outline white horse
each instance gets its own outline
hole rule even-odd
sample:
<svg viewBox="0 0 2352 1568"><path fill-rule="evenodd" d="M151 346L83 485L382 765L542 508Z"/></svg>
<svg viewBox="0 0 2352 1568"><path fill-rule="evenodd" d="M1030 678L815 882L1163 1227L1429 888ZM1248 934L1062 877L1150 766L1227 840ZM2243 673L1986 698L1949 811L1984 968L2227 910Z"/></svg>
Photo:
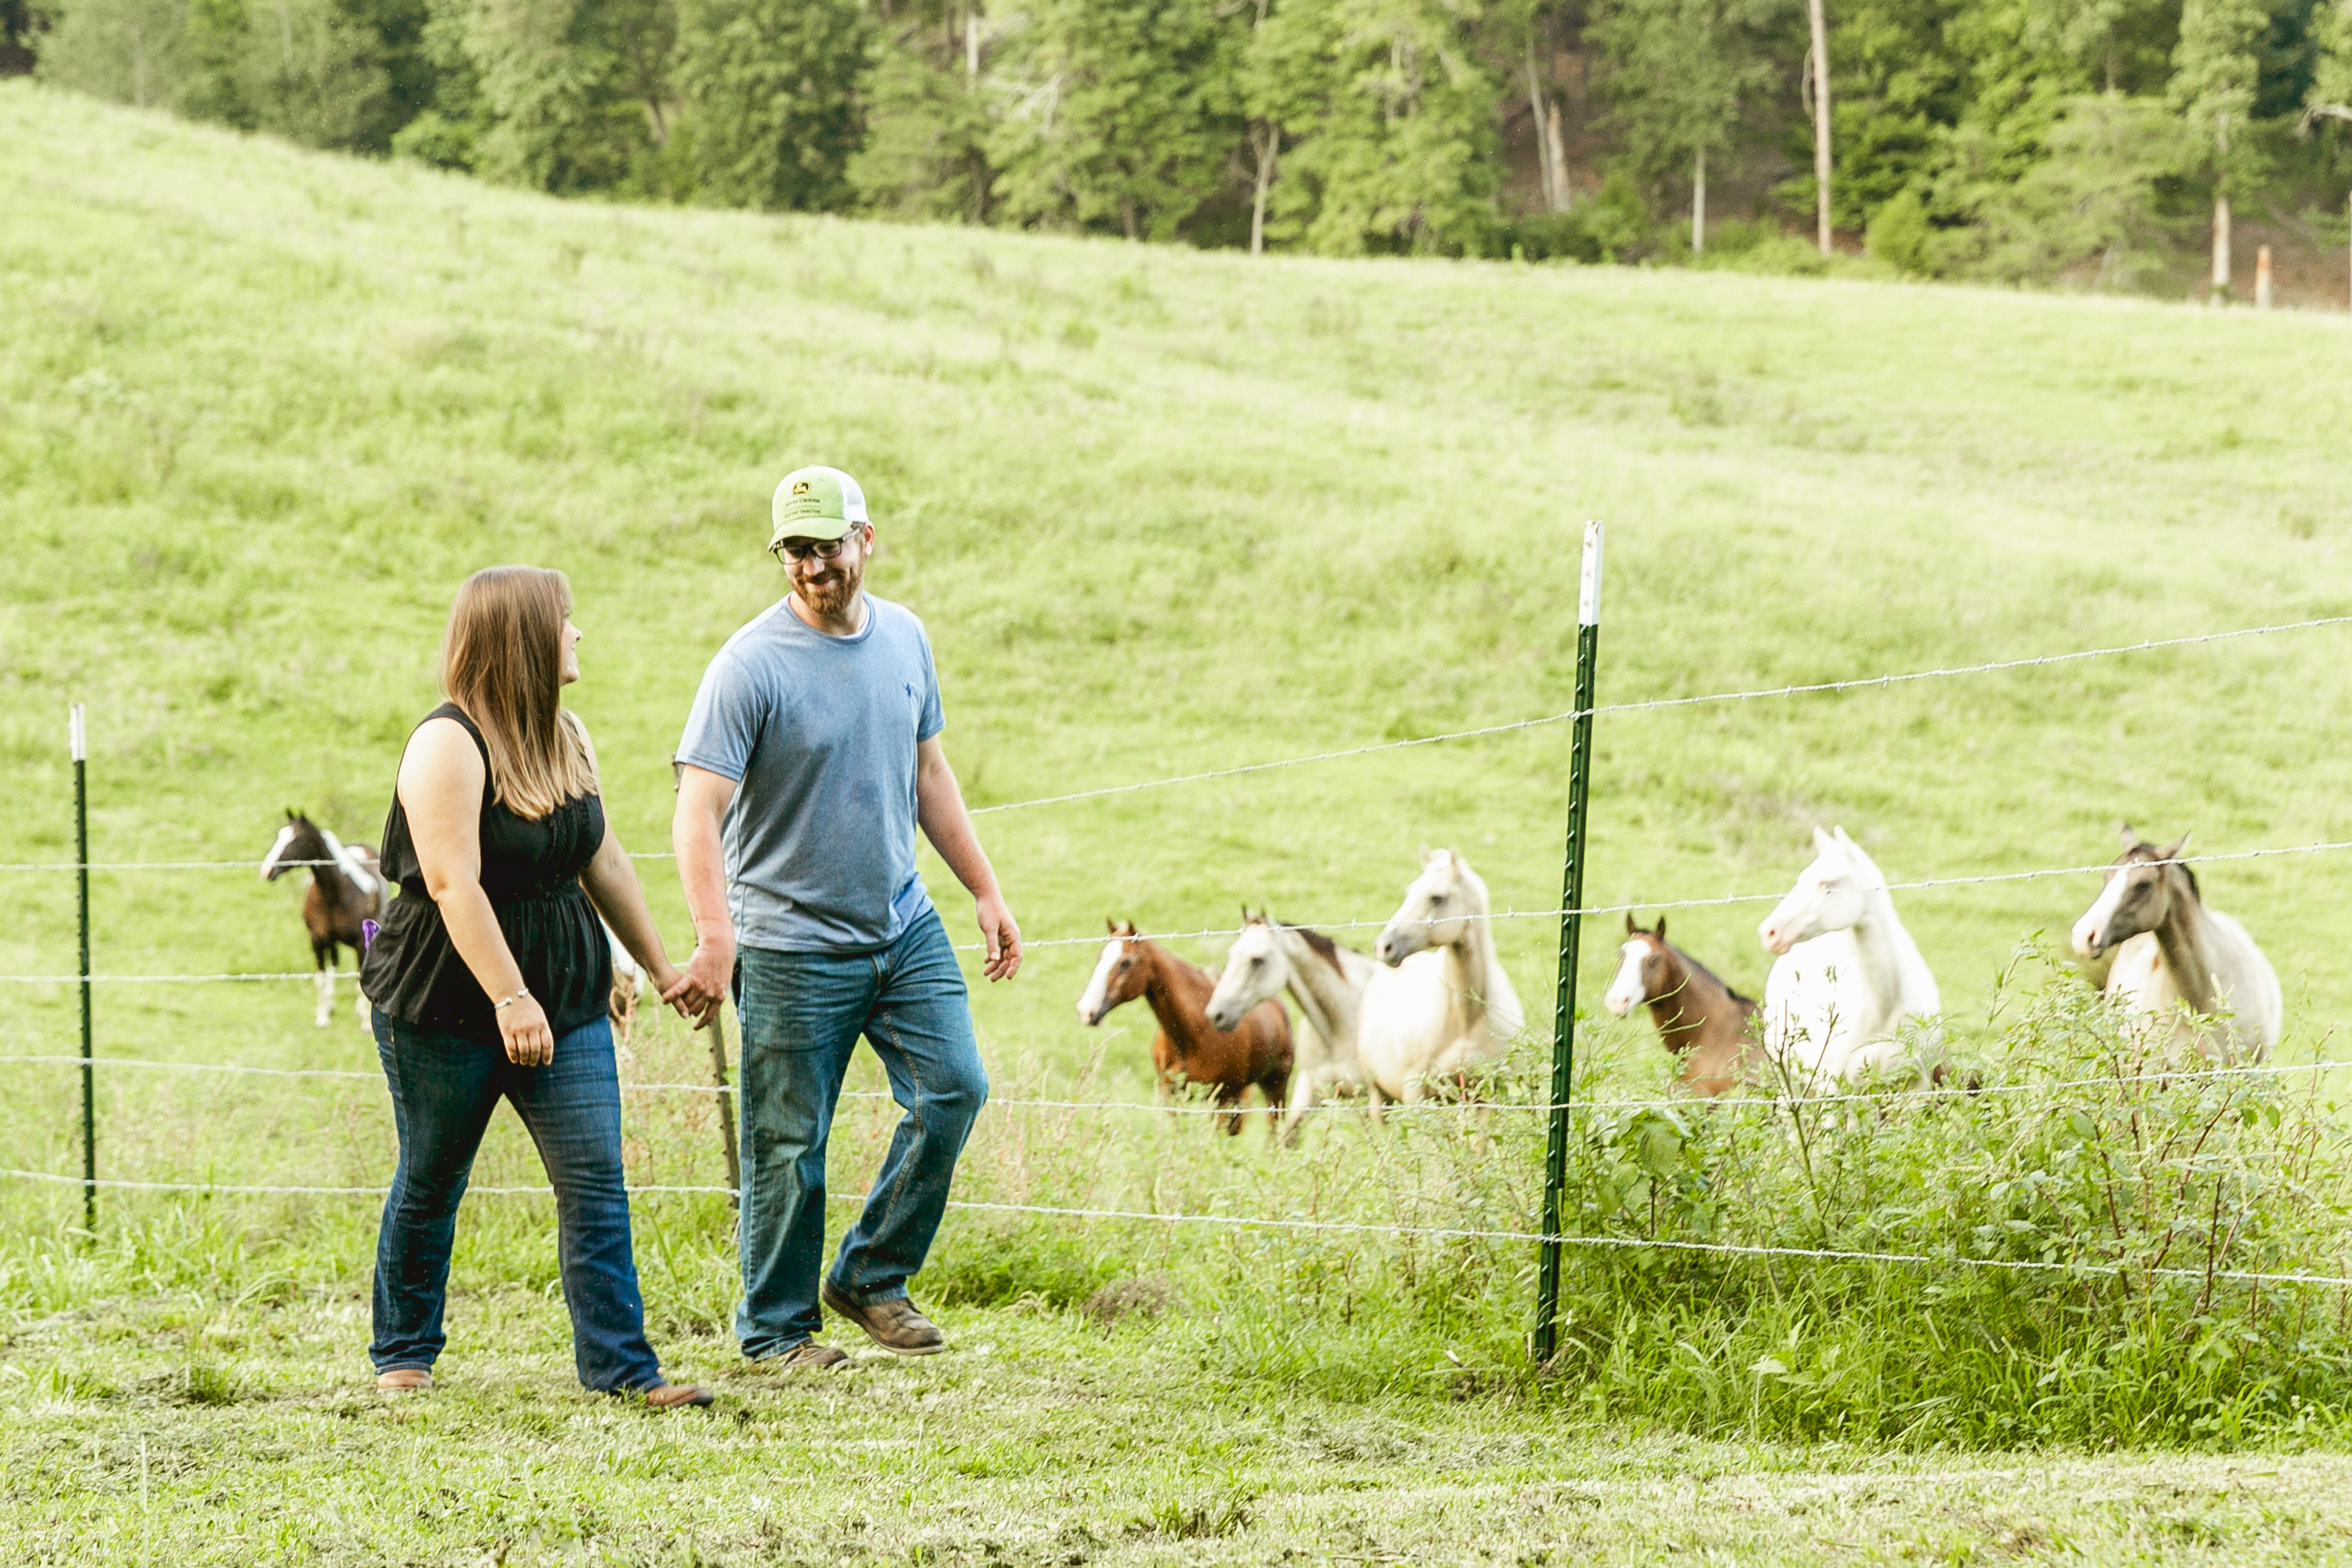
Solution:
<svg viewBox="0 0 2352 1568"><path fill-rule="evenodd" d="M2210 1044L2224 1062L2261 1061L2277 1042L2283 1027L2283 996L2275 972L2241 924L2203 905L2194 872L2178 862L2188 836L2159 851L2125 823L2122 831L2126 851L2109 869L2102 894L2072 929L2073 946L2079 956L2092 960L2114 953L2104 990L2137 1013L2173 1017L2172 1040L2206 1053ZM2182 1005L2216 1021L2200 1027L2178 1011Z"/></svg>
<svg viewBox="0 0 2352 1568"><path fill-rule="evenodd" d="M1244 925L1230 949L1205 1010L1212 1027L1229 1033L1255 1009L1286 989L1300 1010L1302 1027L1294 1031L1293 1071L1281 1134L1286 1142L1295 1135L1298 1124L1328 1091L1361 1082L1356 1044L1368 987L1386 971L1361 954L1338 946L1318 932L1276 923L1265 915L1244 912Z"/></svg>
<svg viewBox="0 0 2352 1568"><path fill-rule="evenodd" d="M1796 1063L1818 1077L1859 1081L1872 1071L1895 1066L1906 1055L1895 1031L1906 1019L1929 1019L1940 1012L1940 997L1932 973L1895 913L1883 873L1842 829L1814 831L1817 857L1759 928L1759 940L1777 958L1766 983L1765 1050L1775 1061Z"/></svg>
<svg viewBox="0 0 2352 1568"><path fill-rule="evenodd" d="M1365 1072L1383 1094L1408 1103L1423 1099L1427 1084L1500 1057L1524 1027L1524 1009L1496 953L1487 886L1456 852L1443 849L1423 852L1422 873L1410 884L1402 903L1378 939L1375 953L1387 967L1367 996L1357 1051Z"/></svg>

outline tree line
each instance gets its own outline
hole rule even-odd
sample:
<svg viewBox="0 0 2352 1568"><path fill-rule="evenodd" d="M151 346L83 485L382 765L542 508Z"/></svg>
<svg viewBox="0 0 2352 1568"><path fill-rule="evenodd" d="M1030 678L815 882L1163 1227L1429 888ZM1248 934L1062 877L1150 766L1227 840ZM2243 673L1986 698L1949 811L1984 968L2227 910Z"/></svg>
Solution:
<svg viewBox="0 0 2352 1568"><path fill-rule="evenodd" d="M331 149L408 158L551 193L1063 229L1260 251L1669 260L1856 245L1911 274L2134 285L2210 233L2218 287L2228 286L2233 211L2340 242L2352 162L2352 0L0 0L0 69Z"/></svg>

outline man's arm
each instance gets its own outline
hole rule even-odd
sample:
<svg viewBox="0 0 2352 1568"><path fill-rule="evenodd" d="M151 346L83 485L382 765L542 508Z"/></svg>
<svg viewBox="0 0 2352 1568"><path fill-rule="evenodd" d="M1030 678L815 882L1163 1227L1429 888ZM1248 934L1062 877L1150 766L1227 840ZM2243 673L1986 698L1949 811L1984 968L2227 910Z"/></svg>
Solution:
<svg viewBox="0 0 2352 1568"><path fill-rule="evenodd" d="M986 945L985 974L992 982L1016 975L1021 962L1021 936L1016 924L1003 898L991 864L980 842L940 738L936 735L919 743L918 819L924 834L975 900L978 923Z"/></svg>
<svg viewBox="0 0 2352 1568"><path fill-rule="evenodd" d="M697 1029L707 1026L729 992L737 948L728 904L721 820L738 786L731 779L691 765L681 765L673 826L673 842L678 871L696 934L696 948L676 981L662 993L662 1000L697 1020Z"/></svg>

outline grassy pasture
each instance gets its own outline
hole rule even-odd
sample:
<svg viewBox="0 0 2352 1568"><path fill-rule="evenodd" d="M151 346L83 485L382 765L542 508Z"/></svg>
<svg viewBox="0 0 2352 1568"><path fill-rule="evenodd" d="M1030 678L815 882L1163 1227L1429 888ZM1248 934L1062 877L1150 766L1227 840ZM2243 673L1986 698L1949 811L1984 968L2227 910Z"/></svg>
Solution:
<svg viewBox="0 0 2352 1568"><path fill-rule="evenodd" d="M1510 720L1568 706L1577 523L1611 521L1601 701L1833 679L2352 612L2344 578L2352 332L2341 319L1926 288L1477 265L1280 262L959 231L551 204L420 171L350 163L0 82L0 862L70 856L63 704L91 704L96 859L257 858L285 804L372 841L401 737L425 708L448 592L475 566L529 559L572 574L609 808L635 848L666 848L668 749L709 652L778 591L758 546L776 475L823 459L866 478L885 544L873 585L924 615L940 653L953 755L976 805ZM664 1427L571 1399L543 1209L488 1197L468 1207L451 1390L397 1410L356 1395L373 1215L365 1200L110 1197L99 1243L68 1242L72 1195L0 1189L5 1491L19 1555L457 1561L465 1552L768 1560L1185 1561L1647 1558L1661 1541L1757 1559L2014 1552L2095 1561L2315 1559L2341 1536L2335 1458L1886 1458L1902 1367L1818 1405L1744 1370L1776 1344L1842 1342L1790 1276L1780 1313L1722 1330L1721 1407L1676 1404L1654 1367L1597 1405L1517 1371L1525 1263L1508 1248L1386 1251L958 1218L936 1272L973 1354L945 1370L866 1368L838 1394L735 1381L719 1423ZM2347 628L1958 680L1601 719L1590 897L1597 904L1778 892L1804 861L1811 825L1843 821L1898 880L2105 861L2117 816L2217 852L2346 837ZM1555 903L1566 733L1557 727L982 819L1031 938L1083 937L1113 914L1161 931L1225 926L1244 899L1298 920L1384 917L1427 841L1460 847L1511 909ZM1534 1218L1532 1130L1507 1121L1486 1149L1435 1121L1374 1142L1336 1122L1292 1162L1183 1126L1002 1114L974 1145L972 1189L996 1196L1525 1226ZM364 1186L389 1172L389 1121L368 1084L118 1071L100 1080L107 1175ZM99 970L190 974L304 966L295 894L235 872L99 875ZM370 1067L347 1007L314 1031L304 986L109 987L100 996L102 1053L276 1067ZM1148 1026L1126 1012L1092 1038L1070 1016L1093 949L1069 945L976 1001L1000 1092L1143 1097ZM2204 883L2265 943L2288 992L2288 1058L2312 1057L2352 1009L2339 857L2217 865ZM1991 985L2021 936L2063 932L2095 885L2083 877L1902 895L1967 1050L1997 1053ZM650 1302L687 1371L728 1367L725 1210L669 1199L639 1211ZM0 1164L75 1169L73 1076L0 1065ZM2222 1401L2212 1419L2007 1429L2009 1440L2340 1443L2325 1401L2305 1429ZM707 1183L721 1174L707 1102L645 1095L630 1106L637 1179ZM6 875L0 971L62 974L74 956L69 880ZM1756 904L1676 913L1675 936L1738 984L1761 984ZM0 1055L72 1050L68 988L5 985ZM1663 1083L1665 1065L1640 1022L1594 1031L1589 1082L1632 1094ZM1078 1310L1105 1281L1167 1276L1183 1308L1100 1327ZM1549 1018L1550 922L1497 925L1531 1016ZM656 1026L636 1046L639 1077L696 1077L695 1042ZM477 1180L536 1181L527 1142L502 1124ZM836 1179L856 1191L883 1124L852 1117ZM1588 933L1587 997L1598 994L1613 920ZM686 930L673 880L646 872L667 930ZM527 1466L466 1461L523 1435Z"/></svg>

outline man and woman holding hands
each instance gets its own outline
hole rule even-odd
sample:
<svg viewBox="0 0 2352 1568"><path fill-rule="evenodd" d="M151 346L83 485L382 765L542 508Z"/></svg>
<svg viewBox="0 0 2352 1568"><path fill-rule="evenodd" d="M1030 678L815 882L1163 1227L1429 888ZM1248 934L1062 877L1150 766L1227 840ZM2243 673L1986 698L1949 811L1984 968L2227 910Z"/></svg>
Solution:
<svg viewBox="0 0 2352 1568"><path fill-rule="evenodd" d="M384 872L402 887L362 965L395 1115L400 1158L379 1234L370 1352L382 1389L425 1388L438 1354L455 1218L477 1147L499 1099L510 1100L536 1144L555 1190L562 1276L582 1384L662 1406L709 1403L706 1390L665 1381L644 1331L622 1171L618 1072L604 1009L612 961L600 915L674 1007L704 1023L731 993L741 1020L741 1292L735 1328L746 1356L788 1369L839 1366L845 1354L814 1339L826 1307L896 1354L929 1354L947 1342L907 1294L940 1226L958 1155L987 1092L961 967L914 863L918 828L975 899L989 979L1009 978L1021 965L1020 938L939 740L944 724L931 649L919 619L862 588L875 538L859 486L840 470L811 466L788 475L775 493L769 548L789 577L789 592L729 639L707 669L678 747L673 843L697 941L682 969L666 956L634 870L602 809L593 744L559 694L579 674L568 584L559 572L496 567L469 578L453 605L442 666L446 701L410 737L383 839ZM824 1270L825 1143L849 1059L861 1035L877 1051L903 1114L859 1216Z"/></svg>

